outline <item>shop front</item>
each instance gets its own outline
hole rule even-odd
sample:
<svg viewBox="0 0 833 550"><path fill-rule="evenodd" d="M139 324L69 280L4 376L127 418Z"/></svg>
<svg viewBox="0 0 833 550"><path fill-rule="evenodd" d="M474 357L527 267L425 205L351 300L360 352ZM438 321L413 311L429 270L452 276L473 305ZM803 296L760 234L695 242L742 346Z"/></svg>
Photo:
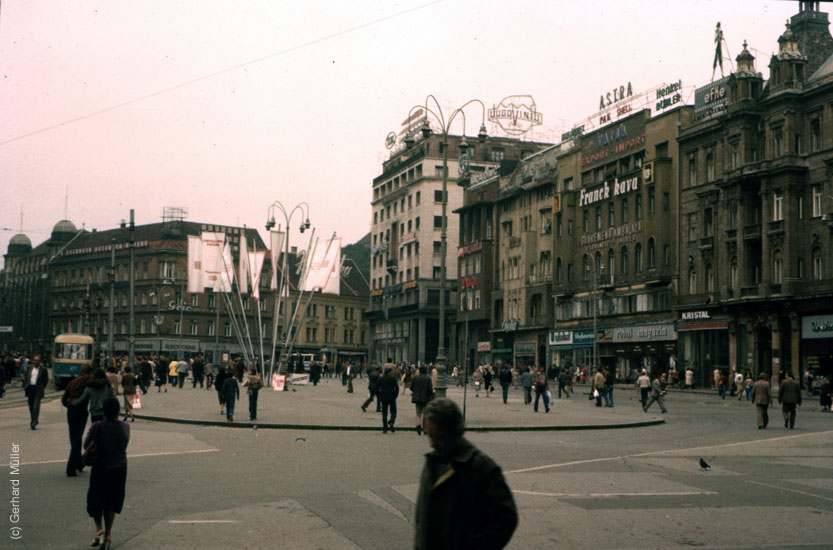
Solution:
<svg viewBox="0 0 833 550"><path fill-rule="evenodd" d="M551 359L551 365L557 369L565 368L572 371L577 367L585 366L589 369L593 362L593 329L573 330L550 331L548 340Z"/></svg>
<svg viewBox="0 0 833 550"><path fill-rule="evenodd" d="M667 373L670 366L675 360L677 353L677 331L674 323L660 323L599 329L599 344L600 365L609 369L614 369L617 380L633 381L642 369L652 372L662 372Z"/></svg>
<svg viewBox="0 0 833 550"><path fill-rule="evenodd" d="M536 355L537 341L525 341L515 343L514 350L514 365L520 372L527 368L534 369L536 368Z"/></svg>
<svg viewBox="0 0 833 550"><path fill-rule="evenodd" d="M693 380L695 385L709 387L714 379L713 371L716 369L726 376L727 380L732 380L736 369L744 373L743 365L739 366L732 357L737 357L737 352L731 353L732 342L730 342L729 319L713 317L709 311L682 311L677 327L678 333L678 356L676 367L681 373L689 369L693 371Z"/></svg>
<svg viewBox="0 0 833 550"><path fill-rule="evenodd" d="M818 376L833 376L833 314L829 315L823 315L805 316L801 318L801 364L804 372L809 370Z"/></svg>

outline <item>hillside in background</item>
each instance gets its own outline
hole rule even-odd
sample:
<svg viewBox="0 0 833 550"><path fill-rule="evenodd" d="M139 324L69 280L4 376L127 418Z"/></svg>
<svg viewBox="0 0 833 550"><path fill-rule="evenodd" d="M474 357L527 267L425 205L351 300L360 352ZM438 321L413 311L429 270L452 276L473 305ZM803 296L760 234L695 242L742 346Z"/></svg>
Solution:
<svg viewBox="0 0 833 550"><path fill-rule="evenodd" d="M370 232L367 235L355 243L347 245L342 248L342 255L350 258L357 266L360 271L368 282L370 279L370 245L371 241Z"/></svg>

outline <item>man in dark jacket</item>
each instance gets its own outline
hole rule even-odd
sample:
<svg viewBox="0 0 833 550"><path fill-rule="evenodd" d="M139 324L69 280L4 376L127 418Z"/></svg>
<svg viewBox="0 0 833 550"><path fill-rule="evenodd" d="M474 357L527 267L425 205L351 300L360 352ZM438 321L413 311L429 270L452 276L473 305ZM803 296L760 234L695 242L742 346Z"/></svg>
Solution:
<svg viewBox="0 0 833 550"><path fill-rule="evenodd" d="M233 419L235 400L240 398L238 380L233 376L231 377L227 377L223 382L222 390L224 402L225 402L227 420L231 422Z"/></svg>
<svg viewBox="0 0 833 550"><path fill-rule="evenodd" d="M379 382L381 375L381 367L377 367L369 374L368 385L368 389L370 394L368 398L361 407L362 411L365 412L368 405L373 401L374 397L376 398L377 409L376 412L381 412L381 402L378 397L379 386Z"/></svg>
<svg viewBox="0 0 833 550"><path fill-rule="evenodd" d="M430 402L425 409L425 429L434 451L425 455L426 461L421 475L418 495L415 506L415 550L459 550L502 549L508 544L518 523L517 510L510 490L498 465L463 437L464 427L461 411L452 400L441 398Z"/></svg>
<svg viewBox="0 0 833 550"><path fill-rule="evenodd" d="M422 419L424 407L433 398L433 386L431 378L426 373L426 368L423 366L419 368L418 374L413 379L411 383L412 401L415 405L416 415L416 430L418 435L422 435L423 425Z"/></svg>
<svg viewBox="0 0 833 550"><path fill-rule="evenodd" d="M768 407L771 403L771 388L766 373L759 373L758 381L752 385L751 401L755 404L756 408L757 421L758 429L766 429L768 422Z"/></svg>
<svg viewBox="0 0 833 550"><path fill-rule="evenodd" d="M67 421L71 448L66 468L66 476L75 477L84 467L81 457L81 445L88 416L88 409L70 406L83 393L92 372L92 366L84 365L81 369L81 374L69 382L61 399L62 403L67 409Z"/></svg>
<svg viewBox="0 0 833 550"><path fill-rule="evenodd" d="M397 414L396 399L399 393L399 386L398 381L395 376L394 371L391 367L385 367L384 372L379 381L379 398L382 404L383 433L387 433L388 429L395 433L394 425ZM388 422L388 414L390 410L390 419Z"/></svg>
<svg viewBox="0 0 833 550"><path fill-rule="evenodd" d="M201 389L204 383L204 378L205 364L202 355L198 355L194 360L192 364L193 383L192 387L196 388L197 383L199 383Z"/></svg>
<svg viewBox="0 0 833 550"><path fill-rule="evenodd" d="M790 372L787 372L783 381L779 389L778 400L782 407L782 411L786 428L794 429L796 414L796 407L801 405L802 400L801 393L801 389L799 384L792 376Z"/></svg>
<svg viewBox="0 0 833 550"><path fill-rule="evenodd" d="M499 373L499 380L502 390L503 403L507 405L508 394L509 388L512 382L512 374L507 364L501 366Z"/></svg>
<svg viewBox="0 0 833 550"><path fill-rule="evenodd" d="M35 355L33 360L27 368L24 375L23 384L24 393L27 398L30 415L30 429L35 430L39 421L40 403L44 394L44 390L48 382L48 373L47 369L41 362L41 356Z"/></svg>
<svg viewBox="0 0 833 550"><path fill-rule="evenodd" d="M316 387L321 377L321 364L316 361L311 364L310 369L310 380Z"/></svg>

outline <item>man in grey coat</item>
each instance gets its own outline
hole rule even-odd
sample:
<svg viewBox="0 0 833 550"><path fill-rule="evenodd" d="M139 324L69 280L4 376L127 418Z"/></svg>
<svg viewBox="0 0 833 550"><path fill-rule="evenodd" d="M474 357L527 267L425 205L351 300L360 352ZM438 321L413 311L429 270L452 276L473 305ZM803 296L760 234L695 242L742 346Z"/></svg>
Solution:
<svg viewBox="0 0 833 550"><path fill-rule="evenodd" d="M799 383L792 377L791 373L787 372L783 381L779 389L778 400L782 407L782 411L784 418L785 428L794 429L796 414L796 407L801 405L802 400L801 393L801 389Z"/></svg>
<svg viewBox="0 0 833 550"><path fill-rule="evenodd" d="M768 407L771 403L772 399L771 394L771 388L766 373L759 373L758 380L752 386L751 400L755 404L756 408L757 421L758 429L766 429L769 420L768 413Z"/></svg>
<svg viewBox="0 0 833 550"><path fill-rule="evenodd" d="M659 374L654 379L651 386L651 396L646 406L643 407L644 412L648 413L648 408L656 401L660 407L662 413L667 413L667 410L664 405L663 397L666 392L665 388L666 386L664 374Z"/></svg>
<svg viewBox="0 0 833 550"><path fill-rule="evenodd" d="M464 438L464 424L461 411L454 402L446 398L432 400L425 408L425 431L429 438L433 452L426 454L415 507L415 536L414 549L419 550L500 550L508 544L518 524L517 509L511 492L498 465L490 458Z"/></svg>

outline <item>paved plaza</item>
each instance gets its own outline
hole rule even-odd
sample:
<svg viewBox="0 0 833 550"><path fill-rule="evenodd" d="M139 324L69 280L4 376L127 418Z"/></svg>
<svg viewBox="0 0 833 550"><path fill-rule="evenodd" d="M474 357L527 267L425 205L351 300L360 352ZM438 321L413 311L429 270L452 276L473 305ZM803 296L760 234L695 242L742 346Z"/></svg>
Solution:
<svg viewBox="0 0 833 550"><path fill-rule="evenodd" d="M773 407L769 429L756 430L754 409L748 403L709 392L672 392L666 398L669 414L643 413L633 389L617 387L614 408L596 408L587 398L587 386L578 386L571 399L555 399L550 414L523 404L521 390L512 390L505 406L498 392L488 398L468 392L466 406L469 439L498 462L504 471L519 508L520 522L509 549L775 548L832 548L833 540L833 414L821 412L812 400L800 407L796 430L784 429L779 407ZM187 387L143 395L142 417L131 425L126 507L114 524L114 549L185 548L411 549L413 506L424 453L429 451L427 437L416 435L410 395L400 395L396 434L383 434L374 404L364 414L359 407L367 395L366 380L355 380L355 393L349 395L339 381L330 379L317 386L299 386L288 392L261 391L257 429L248 420L246 396L239 402L233 429L220 414L215 392ZM11 525L4 519L3 548L85 548L95 531L84 510L89 473L71 479L63 475L68 446L64 412L55 394L43 404L38 431L28 428L28 412L14 387L0 403L0 449L10 455L13 443L20 448L20 541L6 538ZM450 387L448 396L462 405L462 388ZM705 458L713 468L701 472L698 459Z"/></svg>

